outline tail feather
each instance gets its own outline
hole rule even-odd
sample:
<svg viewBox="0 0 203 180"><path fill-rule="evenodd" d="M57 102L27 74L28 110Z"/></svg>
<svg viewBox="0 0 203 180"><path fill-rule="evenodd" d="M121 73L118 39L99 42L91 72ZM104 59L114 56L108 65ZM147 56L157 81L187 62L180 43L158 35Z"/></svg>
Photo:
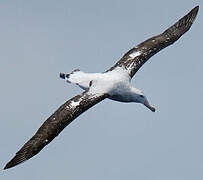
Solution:
<svg viewBox="0 0 203 180"><path fill-rule="evenodd" d="M73 74L75 77L76 72L82 72L78 69L73 70L71 73L65 73L67 74L63 73L61 73L60 72L59 77L66 80L67 82L72 83L77 83L77 81L79 81L77 77L72 79L73 75L72 77Z"/></svg>
<svg viewBox="0 0 203 180"><path fill-rule="evenodd" d="M66 82L75 84L79 86L81 88L85 90L89 87L89 84L92 79L93 81L93 77L91 73L87 73L83 72L78 69L73 70L71 73L61 73L59 74L60 78L64 79Z"/></svg>

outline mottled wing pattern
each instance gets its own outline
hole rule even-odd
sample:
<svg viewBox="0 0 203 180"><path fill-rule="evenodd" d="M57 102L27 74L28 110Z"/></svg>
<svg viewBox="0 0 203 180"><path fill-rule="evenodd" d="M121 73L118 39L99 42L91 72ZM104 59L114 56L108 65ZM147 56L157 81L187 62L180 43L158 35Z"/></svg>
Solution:
<svg viewBox="0 0 203 180"><path fill-rule="evenodd" d="M193 23L198 12L199 6L197 6L194 8L186 15L173 25L161 34L153 37L143 42L129 51L112 67L108 70L106 71L110 71L114 69L119 66L121 66L125 68L128 72L131 77L131 79L134 75L139 69L148 59L161 50L166 47L172 44L181 37L184 33L188 31Z"/></svg>
<svg viewBox="0 0 203 180"><path fill-rule="evenodd" d="M42 125L38 130L34 136L24 144L24 146L18 151L13 159L9 162L7 164L4 169L10 168L15 166L29 159L38 153L57 136L60 132L76 118L85 111L104 99L109 95L105 94L92 94L88 92L90 91L86 91L82 94L76 96L69 100L61 106L60 106L58 110L49 117Z"/></svg>

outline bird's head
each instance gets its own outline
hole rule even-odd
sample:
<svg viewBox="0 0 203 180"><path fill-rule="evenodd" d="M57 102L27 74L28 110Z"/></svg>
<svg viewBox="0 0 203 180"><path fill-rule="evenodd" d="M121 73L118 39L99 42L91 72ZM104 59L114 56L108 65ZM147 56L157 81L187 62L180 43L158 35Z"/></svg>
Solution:
<svg viewBox="0 0 203 180"><path fill-rule="evenodd" d="M151 110L153 112L155 112L155 107L151 106L148 101L146 97L143 92L135 88L133 89L135 93L135 102L140 103L141 103Z"/></svg>

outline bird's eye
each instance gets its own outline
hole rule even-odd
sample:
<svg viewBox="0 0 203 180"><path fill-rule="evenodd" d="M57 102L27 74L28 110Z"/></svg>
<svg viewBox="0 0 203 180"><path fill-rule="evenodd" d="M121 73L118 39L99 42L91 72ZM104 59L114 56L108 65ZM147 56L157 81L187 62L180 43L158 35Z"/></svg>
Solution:
<svg viewBox="0 0 203 180"><path fill-rule="evenodd" d="M139 96L142 98L144 98L144 96L142 95Z"/></svg>

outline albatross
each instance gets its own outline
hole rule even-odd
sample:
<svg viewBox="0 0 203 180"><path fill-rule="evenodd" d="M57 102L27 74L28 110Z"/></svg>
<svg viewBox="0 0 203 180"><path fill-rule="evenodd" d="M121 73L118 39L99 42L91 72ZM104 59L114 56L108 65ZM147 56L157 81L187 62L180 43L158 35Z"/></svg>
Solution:
<svg viewBox="0 0 203 180"><path fill-rule="evenodd" d="M62 105L44 122L31 139L29 139L10 161L6 165L4 169L13 167L29 159L37 154L57 136L58 136L61 131L75 119L84 112L96 104L105 99L108 98L112 100L123 102L130 102L141 103L155 113L155 108L151 105L142 91L132 86L131 81L134 75L147 60L162 49L172 44L180 38L183 34L189 30L195 19L198 12L199 6L196 6L186 15L162 33L147 40L129 50L117 63L103 73L87 73L83 72L78 69L75 70L70 73L60 73L60 77L67 82L75 84L84 90L81 94L74 97L69 100Z"/></svg>

